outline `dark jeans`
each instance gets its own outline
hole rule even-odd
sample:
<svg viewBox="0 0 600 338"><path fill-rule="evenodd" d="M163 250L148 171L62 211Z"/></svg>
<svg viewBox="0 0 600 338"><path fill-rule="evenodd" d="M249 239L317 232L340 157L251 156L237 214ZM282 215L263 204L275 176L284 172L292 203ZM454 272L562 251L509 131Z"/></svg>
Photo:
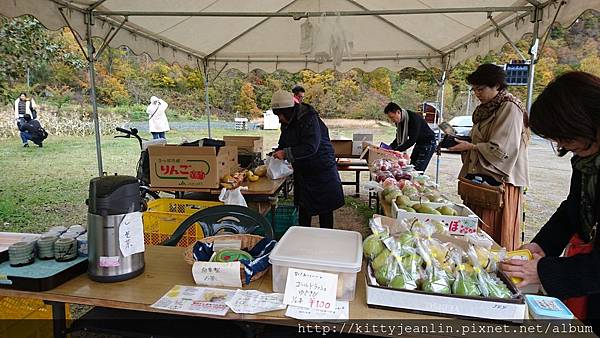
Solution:
<svg viewBox="0 0 600 338"><path fill-rule="evenodd" d="M328 228L333 229L333 211L319 215L319 220L320 228ZM312 216L305 211L302 207L299 207L299 225L304 226L311 227Z"/></svg>
<svg viewBox="0 0 600 338"><path fill-rule="evenodd" d="M32 134L26 131L24 132L20 132L20 136L23 144L27 144L30 140L36 144L38 145L42 143L38 138L34 138Z"/></svg>
<svg viewBox="0 0 600 338"><path fill-rule="evenodd" d="M414 146L411 156L411 163L416 171L425 171L435 151L436 147L436 141L432 140L429 144L418 144Z"/></svg>
<svg viewBox="0 0 600 338"><path fill-rule="evenodd" d="M151 133L153 137L153 139L166 139L165 132L151 132Z"/></svg>

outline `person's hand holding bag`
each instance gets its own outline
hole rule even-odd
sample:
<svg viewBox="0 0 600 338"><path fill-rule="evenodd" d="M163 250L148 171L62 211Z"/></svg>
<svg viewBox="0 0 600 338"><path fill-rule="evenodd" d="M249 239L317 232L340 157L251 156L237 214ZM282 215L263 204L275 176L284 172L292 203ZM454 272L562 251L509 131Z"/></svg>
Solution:
<svg viewBox="0 0 600 338"><path fill-rule="evenodd" d="M268 157L266 161L267 169L267 175L269 178L274 180L277 179L289 176L294 173L290 167L284 160L276 158L275 155L280 151L274 153L274 157Z"/></svg>

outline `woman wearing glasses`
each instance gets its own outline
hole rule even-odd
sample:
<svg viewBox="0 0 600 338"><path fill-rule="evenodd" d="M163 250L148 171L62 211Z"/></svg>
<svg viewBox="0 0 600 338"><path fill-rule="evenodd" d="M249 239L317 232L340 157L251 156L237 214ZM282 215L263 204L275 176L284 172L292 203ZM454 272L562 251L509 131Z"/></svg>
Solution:
<svg viewBox="0 0 600 338"><path fill-rule="evenodd" d="M573 170L568 197L559 207L530 243L522 246L534 254L534 260L520 262L512 260L503 264L503 268L509 275L524 278L520 285L541 284L549 295L562 299L578 318L592 324L595 334L599 333L598 321L600 317L600 253L598 249L597 230L600 212L600 78L584 72L570 72L559 77L549 84L532 105L530 119L531 129L537 134L554 142L560 157L571 151L574 155L571 160ZM565 257L559 257L566 250Z"/></svg>
<svg viewBox="0 0 600 338"><path fill-rule="evenodd" d="M520 246L520 226L523 189L528 183L528 168L527 149L530 137L527 114L520 101L507 91L506 74L502 68L492 64L482 64L466 78L480 102L473 114L473 125L470 142L457 139L458 144L448 150L462 152L463 164L459 176L471 180L476 179L493 186L502 186L502 207L493 208L469 202L464 195L465 203L483 220L483 229L504 247L510 250Z"/></svg>

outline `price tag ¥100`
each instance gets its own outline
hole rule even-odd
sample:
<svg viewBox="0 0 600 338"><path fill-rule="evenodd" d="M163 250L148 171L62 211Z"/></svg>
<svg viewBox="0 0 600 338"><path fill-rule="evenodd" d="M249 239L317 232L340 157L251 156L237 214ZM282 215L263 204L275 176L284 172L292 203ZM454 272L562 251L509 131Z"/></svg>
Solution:
<svg viewBox="0 0 600 338"><path fill-rule="evenodd" d="M313 309L334 310L336 305L336 297L338 278L338 274L327 273L315 271L290 268L288 270L286 285L283 303L289 305Z"/></svg>

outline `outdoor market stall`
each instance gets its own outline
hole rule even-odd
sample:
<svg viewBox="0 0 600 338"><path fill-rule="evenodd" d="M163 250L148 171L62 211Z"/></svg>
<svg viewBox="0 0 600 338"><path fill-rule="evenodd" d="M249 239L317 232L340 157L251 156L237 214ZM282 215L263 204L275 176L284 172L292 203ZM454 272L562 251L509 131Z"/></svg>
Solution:
<svg viewBox="0 0 600 338"><path fill-rule="evenodd" d="M201 67L205 73L206 105L210 125L210 108L208 103L209 69L220 71L229 68L297 71L303 69L323 70L330 68L343 71L353 68L368 70L384 67L391 69L436 67L442 69L441 88L451 67L471 56L480 55L533 31L529 80L529 102L532 94L534 67L540 38L554 22L570 23L585 9L599 7L600 1L436 1L381 2L376 8L367 1L252 1L236 2L179 0L177 4L157 0L120 2L115 0L87 1L26 1L2 1L0 14L11 17L31 13L52 30L67 25L74 32L89 63L93 116L95 120L99 176L103 173L98 116L95 97L94 62L107 46L127 45L136 53L148 52L152 57ZM483 318L494 319L492 310L505 311L499 318L520 322L527 316L524 297L506 277L478 266L479 251L473 256L461 254L449 273L460 275L462 291L444 297L436 293L448 294L450 276L442 280L438 277L444 273L435 262L446 257L422 249L421 239L433 243L432 226L441 237L436 238L435 248L451 243L467 253L472 243L451 236L477 232L477 225L454 217L470 216L449 205L424 205L423 196L432 204L442 199L423 177L404 170L400 161L388 163L382 158L380 162L369 157L377 167L375 180L382 182L382 200L389 199L391 210L385 213L395 217L383 227L372 226L371 245L376 247L363 263L361 241L348 251L331 244L344 236L360 238L360 234L327 229L312 241L283 240L271 251L284 250L300 243L311 249L318 262L305 260L285 267L272 256L273 271L262 265L262 277L248 281L255 265L234 265L233 274L239 286L237 291L211 291L213 296L203 300L209 303L232 293L251 298L239 290L257 290L268 294L259 305L290 306L295 319L309 312L308 319L317 320L346 314L333 319L435 319L442 313L480 318L477 313L463 311L471 304L479 304ZM0 295L30 297L52 302L57 324L64 319L64 302L152 312L181 312L169 307L180 292L199 292L204 297L207 290L177 286L197 284L222 277L194 268L213 263L200 260L195 249L202 250L207 242L216 246L214 238L185 251L186 258L194 257L193 268L186 264L180 248L145 247L129 237L134 231L126 231L118 234L117 256L100 256L100 268L118 268L123 260L133 261L134 271L110 277L123 278L116 284L93 282L104 277L90 269L89 275L69 276L67 281L50 290L41 292L20 291L9 273L0 285ZM239 305L219 303L220 314L192 311L199 316L272 323L276 319L284 318L284 312L250 313L246 302L244 311L234 314L227 312ZM418 291L408 287L406 278L394 286L386 268L404 269L400 261L406 257L426 271ZM309 278L322 278L334 284L319 285L323 293L310 293L318 304L328 304L328 312L306 304L306 294L315 290L287 290L290 285L312 285ZM65 236L55 257L57 261L87 260L74 251L75 237ZM11 261L15 266L31 264L33 250L30 241L13 247ZM411 237L411 250L418 250L422 261L395 244L401 235ZM324 49L318 42L323 36L312 31L319 26L337 43ZM478 282L465 278L461 267L467 258ZM417 222L430 231L413 243L413 228ZM375 268L377 258L385 248L394 255L384 258L385 264ZM341 269L330 261L341 256L351 263ZM104 43L97 51L92 44L92 37L104 37ZM64 336L64 326L55 325L55 336ZM367 307L366 303L400 310L381 310ZM458 310L445 312L437 306L444 300L444 305ZM407 310L432 312L436 315L408 314ZM302 228L291 232L313 232L325 229ZM403 297L413 299L413 305L399 304ZM313 248L322 237L331 242ZM472 292L475 282L479 287L477 295L463 294ZM413 308L426 299L428 308ZM390 46L390 41L403 48L397 51ZM277 192L278 187L272 186L266 193ZM172 12L170 8L186 8L181 12ZM83 35L87 41L87 52L83 47ZM232 255L223 255L227 265ZM42 239L39 251L48 243ZM211 259L223 252L215 250ZM316 270L334 272L326 275ZM291 261L299 257L287 255ZM133 224L123 223L130 230ZM192 35L187 32L207 32Z"/></svg>

